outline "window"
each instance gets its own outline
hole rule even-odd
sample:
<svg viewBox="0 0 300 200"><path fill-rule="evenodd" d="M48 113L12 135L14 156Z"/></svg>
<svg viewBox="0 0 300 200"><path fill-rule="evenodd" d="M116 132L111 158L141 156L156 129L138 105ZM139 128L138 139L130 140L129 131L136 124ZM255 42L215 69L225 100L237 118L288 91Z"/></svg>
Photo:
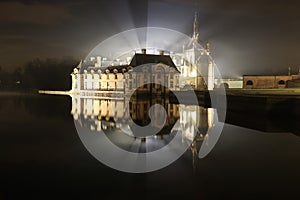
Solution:
<svg viewBox="0 0 300 200"><path fill-rule="evenodd" d="M251 86L253 85L253 81L249 80L246 82L246 85Z"/></svg>
<svg viewBox="0 0 300 200"><path fill-rule="evenodd" d="M174 86L173 81L170 81L170 88L173 88Z"/></svg>
<svg viewBox="0 0 300 200"><path fill-rule="evenodd" d="M229 88L229 84L227 83L223 83L219 86L222 87L224 87L224 89L228 89Z"/></svg>
<svg viewBox="0 0 300 200"><path fill-rule="evenodd" d="M118 79L118 77L116 73L115 75L115 79Z"/></svg>
<svg viewBox="0 0 300 200"><path fill-rule="evenodd" d="M132 89L132 82L129 82L129 89Z"/></svg>
<svg viewBox="0 0 300 200"><path fill-rule="evenodd" d="M277 83L280 85L285 85L285 81L283 80L281 80Z"/></svg>

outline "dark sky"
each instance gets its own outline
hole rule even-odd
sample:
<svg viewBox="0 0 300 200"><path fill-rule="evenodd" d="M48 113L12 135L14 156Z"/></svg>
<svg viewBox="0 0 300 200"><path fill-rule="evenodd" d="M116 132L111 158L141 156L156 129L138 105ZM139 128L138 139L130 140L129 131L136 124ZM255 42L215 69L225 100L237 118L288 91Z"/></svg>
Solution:
<svg viewBox="0 0 300 200"><path fill-rule="evenodd" d="M225 76L239 76L245 74L271 74L286 73L289 65L296 74L300 66L300 1L246 0L165 0L98 0L91 1L83 0L44 0L24 1L0 1L0 64L4 69L11 70L34 58L58 58L66 56L71 56L79 60L84 57L100 42L110 36L119 32L137 27L154 26L169 28L191 35L194 12L198 11L199 15L200 35L201 40L211 42L212 50L217 64Z"/></svg>

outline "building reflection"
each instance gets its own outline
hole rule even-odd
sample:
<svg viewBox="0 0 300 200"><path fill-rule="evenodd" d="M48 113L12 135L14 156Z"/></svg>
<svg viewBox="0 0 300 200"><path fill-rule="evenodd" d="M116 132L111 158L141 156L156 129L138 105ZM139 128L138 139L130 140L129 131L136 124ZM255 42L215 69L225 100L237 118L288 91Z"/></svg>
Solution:
<svg viewBox="0 0 300 200"><path fill-rule="evenodd" d="M106 134L110 141L122 148L128 151L137 152L149 152L154 151L163 147L170 142L178 130L180 130L182 139L182 143L186 143L190 144L190 151L192 154L194 164L200 148L205 138L209 137L207 133L209 128L214 127L214 117L215 113L214 109L191 105L174 104L169 102L169 98L143 98L131 97L131 99L112 99L90 98L85 98L81 96L72 96L72 108L71 113L75 121L82 127L90 132L99 132L99 134ZM159 129L157 134L145 137L136 137L134 127L134 123L140 126L146 126L151 123L153 129ZM164 108L166 116L156 110L154 110L151 120L149 116L149 109L156 104L160 105ZM133 148L134 145L139 146L138 148ZM179 128L174 125L179 123Z"/></svg>

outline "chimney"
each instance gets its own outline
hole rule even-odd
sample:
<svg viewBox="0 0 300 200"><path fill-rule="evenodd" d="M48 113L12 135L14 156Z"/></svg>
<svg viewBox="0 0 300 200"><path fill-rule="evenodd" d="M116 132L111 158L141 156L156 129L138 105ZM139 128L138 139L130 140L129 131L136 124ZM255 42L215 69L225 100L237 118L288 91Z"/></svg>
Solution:
<svg viewBox="0 0 300 200"><path fill-rule="evenodd" d="M141 49L142 54L146 54L146 49Z"/></svg>
<svg viewBox="0 0 300 200"><path fill-rule="evenodd" d="M98 67L102 67L101 57L99 56L96 57L97 61Z"/></svg>
<svg viewBox="0 0 300 200"><path fill-rule="evenodd" d="M162 49L160 52L159 50L159 55L163 56L164 55L164 51Z"/></svg>

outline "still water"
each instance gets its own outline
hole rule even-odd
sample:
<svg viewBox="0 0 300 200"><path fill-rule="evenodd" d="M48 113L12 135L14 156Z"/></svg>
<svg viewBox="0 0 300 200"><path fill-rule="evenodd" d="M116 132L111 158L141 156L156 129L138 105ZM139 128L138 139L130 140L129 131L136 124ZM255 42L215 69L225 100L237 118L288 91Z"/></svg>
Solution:
<svg viewBox="0 0 300 200"><path fill-rule="evenodd" d="M263 197L279 197L283 198L299 196L297 191L300 185L300 140L298 127L291 129L281 129L277 131L276 126L271 126L272 132L262 132L261 122L269 119L259 119L258 123L253 116L245 116L239 113L231 114L229 123L241 125L225 124L221 135L208 155L201 159L198 157L199 149L209 136L206 131L214 125L216 110L204 107L171 104L166 100L153 100L166 108L167 121L161 126L159 118L161 114L154 117L151 126L163 127L159 134L145 138L134 138L131 131L119 138L118 132L131 123L128 116L121 115L118 111L126 109L134 122L142 126L148 125L150 121L148 113L142 110L149 110L149 101L140 100L125 104L121 101L78 99L67 96L52 96L9 94L1 94L0 99L0 122L1 126L0 155L0 167L1 179L0 198L9 198L18 196L39 198L44 196L49 197L58 197L62 196L75 197L86 197L95 196L100 199L109 197L132 198L151 198L178 197L195 199L228 198ZM170 165L157 171L143 174L133 174L121 172L110 168L95 159L84 146L75 127L76 123L87 130L96 133L102 129L111 142L123 149L134 152L150 152L161 148L172 140L172 134L168 134L175 125L177 121L183 126L182 141L192 143L189 149L176 161ZM240 126L247 122L256 126L247 125L248 129ZM293 119L293 124L297 124L298 119Z"/></svg>

